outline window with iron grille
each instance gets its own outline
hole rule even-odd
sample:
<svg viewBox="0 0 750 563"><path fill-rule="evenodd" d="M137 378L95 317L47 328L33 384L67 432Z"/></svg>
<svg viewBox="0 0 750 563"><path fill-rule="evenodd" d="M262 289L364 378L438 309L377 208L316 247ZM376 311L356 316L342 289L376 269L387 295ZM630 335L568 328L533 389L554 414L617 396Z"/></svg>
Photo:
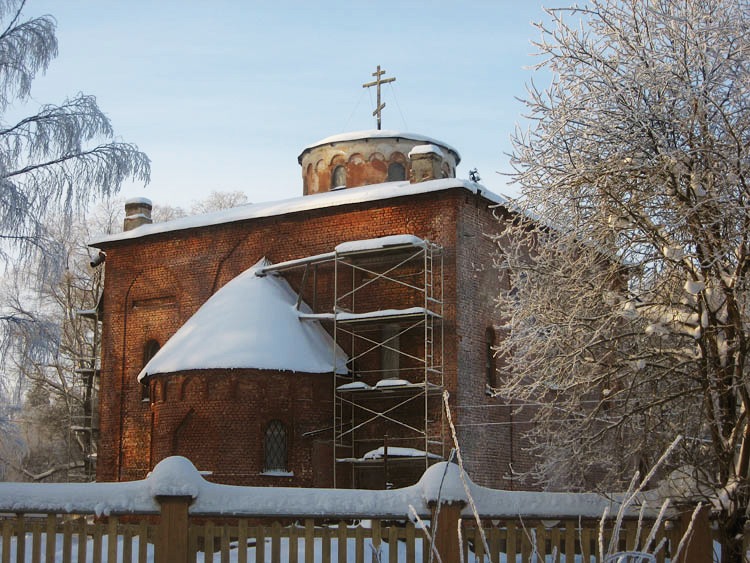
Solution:
<svg viewBox="0 0 750 563"><path fill-rule="evenodd" d="M278 420L272 420L266 428L264 442L265 466L263 471L287 471L287 437L286 430L283 423Z"/></svg>

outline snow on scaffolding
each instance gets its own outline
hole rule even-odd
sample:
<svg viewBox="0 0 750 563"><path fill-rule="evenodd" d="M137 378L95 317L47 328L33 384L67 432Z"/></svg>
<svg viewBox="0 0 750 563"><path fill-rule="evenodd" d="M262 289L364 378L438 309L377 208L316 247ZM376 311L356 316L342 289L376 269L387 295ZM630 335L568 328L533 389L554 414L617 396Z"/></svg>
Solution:
<svg viewBox="0 0 750 563"><path fill-rule="evenodd" d="M361 313L354 313L342 311L334 313L301 313L298 318L305 320L335 320L339 322L350 322L374 320L393 319L408 317L423 316L440 316L436 313L423 307L413 307L404 309L388 309L378 310Z"/></svg>
<svg viewBox="0 0 750 563"><path fill-rule="evenodd" d="M351 392L372 391L395 390L405 389L409 390L413 389L420 390L425 388L425 382L412 382L402 379L386 378L379 381L372 386L362 381L355 381L341 385L336 388L338 392ZM441 386L428 382L426 387L429 393L441 389Z"/></svg>
<svg viewBox="0 0 750 563"><path fill-rule="evenodd" d="M336 253L340 255L357 252L382 249L390 247L403 246L409 246L417 248L424 248L427 244L424 240L414 235L408 234L401 234L369 239L351 241L339 244L335 248Z"/></svg>
<svg viewBox="0 0 750 563"><path fill-rule="evenodd" d="M397 387L402 387L409 386L412 384L408 381L403 379L393 378L387 378L381 380L376 383L374 387L377 389Z"/></svg>
<svg viewBox="0 0 750 563"><path fill-rule="evenodd" d="M378 310L362 313L340 312L336 313L336 318L339 322L354 321L358 321L374 319L390 318L429 315L434 315L436 314L423 307L413 307L405 309L388 309Z"/></svg>
<svg viewBox="0 0 750 563"><path fill-rule="evenodd" d="M366 383L362 381L355 381L350 383L349 383L338 386L337 389L339 391L351 391L368 390L372 390L372 387Z"/></svg>
<svg viewBox="0 0 750 563"><path fill-rule="evenodd" d="M341 385L337 387L337 391L368 391L380 389L399 387L424 387L424 384L413 384L407 380L401 379L389 378L380 380L373 386L361 381L357 381Z"/></svg>
<svg viewBox="0 0 750 563"><path fill-rule="evenodd" d="M443 459L439 455L412 448L388 446L388 457L419 458L427 457L431 459ZM364 460L373 460L385 458L385 447L379 447L364 454L361 459Z"/></svg>

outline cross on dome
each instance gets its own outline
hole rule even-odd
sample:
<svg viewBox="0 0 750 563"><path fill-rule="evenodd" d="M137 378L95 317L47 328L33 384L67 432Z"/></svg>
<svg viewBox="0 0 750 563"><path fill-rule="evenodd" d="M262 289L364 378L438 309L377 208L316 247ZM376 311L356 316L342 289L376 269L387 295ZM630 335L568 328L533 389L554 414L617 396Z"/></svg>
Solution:
<svg viewBox="0 0 750 563"><path fill-rule="evenodd" d="M377 97L377 103L376 108L373 112L372 115L377 117L377 130L381 130L381 113L386 105L385 103L381 103L381 84L384 84L393 82L397 79L393 77L382 79L380 77L386 73L386 71L381 69L380 65L377 65L377 70L372 74L376 79L375 81L369 82L362 85L365 89L376 85Z"/></svg>

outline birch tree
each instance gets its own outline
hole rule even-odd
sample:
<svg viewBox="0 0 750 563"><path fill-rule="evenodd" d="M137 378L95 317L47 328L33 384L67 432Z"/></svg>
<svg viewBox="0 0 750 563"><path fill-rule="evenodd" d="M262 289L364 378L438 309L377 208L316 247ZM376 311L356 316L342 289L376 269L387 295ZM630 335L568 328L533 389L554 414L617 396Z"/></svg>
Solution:
<svg viewBox="0 0 750 563"><path fill-rule="evenodd" d="M23 18L24 0L0 0L0 268L5 272L24 267L35 267L35 279L48 279L60 270L62 256L56 252L56 235L49 232L50 225L64 231L70 228L76 215L83 212L91 199L116 192L126 180L148 182L150 168L149 159L134 145L116 141L111 122L98 106L93 96L78 94L57 105L42 105L35 114L19 120L9 118L16 112L16 106L28 103L34 78L44 72L58 53L54 18L50 15L28 19ZM12 334L35 332L40 326L10 303L0 300L0 368L5 358Z"/></svg>
<svg viewBox="0 0 750 563"><path fill-rule="evenodd" d="M113 128L108 118L99 108L93 96L78 94L57 105L45 105L35 114L15 122L7 120L8 110L15 104L29 101L33 79L45 71L58 53L54 18L50 15L24 20L22 13L25 0L0 0L0 202L0 263L27 257L34 251L44 250L45 224L51 213L60 213L68 219L75 211L84 209L92 197L108 195L117 191L126 180L148 181L150 169L148 159L135 145L115 141Z"/></svg>
<svg viewBox="0 0 750 563"><path fill-rule="evenodd" d="M537 422L529 437L540 460L535 475L546 484L583 487L600 478L605 486L650 463L678 435L685 437L671 462L691 480L690 494L709 498L719 507L727 560L739 560L741 547L733 538L742 533L749 499L750 433L747 416L750 407L748 287L750 266L750 6L746 0L592 0L584 7L548 10L550 25L539 25L538 68L552 74L549 88L530 86L525 104L532 127L514 134L513 174L522 191L514 217L500 238L496 265L512 289L498 298L507 336L496 348L502 371L496 394L524 407Z"/></svg>

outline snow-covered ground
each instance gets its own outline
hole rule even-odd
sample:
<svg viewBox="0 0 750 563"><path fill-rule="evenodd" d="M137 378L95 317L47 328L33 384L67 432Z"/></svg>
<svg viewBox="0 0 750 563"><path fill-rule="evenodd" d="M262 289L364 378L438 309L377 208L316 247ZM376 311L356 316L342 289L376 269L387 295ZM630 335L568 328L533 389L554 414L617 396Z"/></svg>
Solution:
<svg viewBox="0 0 750 563"><path fill-rule="evenodd" d="M324 541L321 537L314 540L314 562L338 562L339 540L335 537L339 531L334 524L327 529L331 539ZM377 549L369 538L364 538L359 547L366 563L388 562L392 551L388 542L382 542ZM195 563L203 563L207 561L221 562L224 555L230 563L239 561L239 549L236 541L230 542L228 551L221 552L219 538L216 537L213 558L200 551L195 554ZM105 534L97 545L91 537L87 540L85 549L86 557L78 563L93 563L97 561L106 561L109 545L108 538ZM76 560L79 550L78 536L73 537L70 546L63 547L63 534L57 534L55 540L54 561ZM125 541L130 542L130 560L137 561L139 554L139 537L125 539L122 535L117 538L117 561L125 561ZM17 541L14 537L10 539L8 555L0 537L0 550L5 560L18 562ZM276 548L281 561L290 561L290 542L288 538L282 538L278 542ZM23 563L33 563L33 533L26 533ZM346 549L346 561L357 561L357 542L355 538L348 538ZM396 545L394 561L407 561L407 547L405 541L398 541ZM247 561L252 563L259 559L255 540L249 540L246 549ZM415 561L422 561L422 554L426 544L421 537L416 537L414 544ZM266 538L263 545L265 561L271 561L274 548L272 538ZM306 549L305 542L301 540L295 545L299 561L305 561ZM42 555L46 553L46 536L43 532L38 537L37 549ZM146 547L146 562L154 563L154 545L149 543ZM304 528L299 528L299 536L304 535ZM468 562L477 560L471 553ZM330 554L330 559L324 559L324 553ZM362 526L367 527L368 523L363 521ZM64 557L66 548L68 556Z"/></svg>

